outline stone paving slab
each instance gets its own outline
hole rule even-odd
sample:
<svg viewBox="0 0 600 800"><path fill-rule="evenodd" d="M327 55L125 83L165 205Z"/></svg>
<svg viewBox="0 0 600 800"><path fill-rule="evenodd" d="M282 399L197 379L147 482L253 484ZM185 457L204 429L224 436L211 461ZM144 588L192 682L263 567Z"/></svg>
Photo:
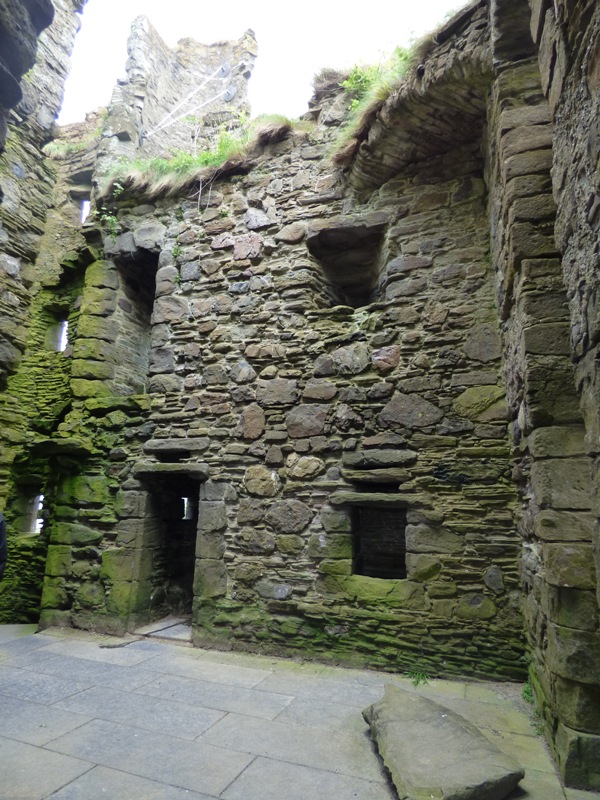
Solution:
<svg viewBox="0 0 600 800"><path fill-rule="evenodd" d="M396 796L388 785L380 782L371 782L355 777L259 757L250 766L222 795L223 800L392 800Z"/></svg>
<svg viewBox="0 0 600 800"><path fill-rule="evenodd" d="M72 630L53 630L33 635L31 626L0 626L0 700L2 707L0 742L0 800L257 800L396 800L366 732L360 710L381 697L383 684L389 681L448 705L457 704L466 716L478 720L485 735L508 754L516 755L526 769L525 779L509 800L598 800L598 794L562 789L543 742L517 702L521 687L436 680L417 688L401 676L232 652L208 651L158 640L110 637Z"/></svg>
<svg viewBox="0 0 600 800"><path fill-rule="evenodd" d="M48 749L79 759L199 793L218 795L252 762L254 756L232 749L225 749L201 742L192 742L182 739L101 720L93 720L75 731L61 737L46 745Z"/></svg>
<svg viewBox="0 0 600 800"><path fill-rule="evenodd" d="M196 793L186 789L180 789L164 783L160 783L112 769L99 766L94 768L75 781L51 795L51 800L213 800L214 796Z"/></svg>
<svg viewBox="0 0 600 800"><path fill-rule="evenodd" d="M1 770L0 789L2 800L45 800L54 792L91 769L93 765L83 760L60 754L0 736L0 758Z"/></svg>
<svg viewBox="0 0 600 800"><path fill-rule="evenodd" d="M246 717L230 713L201 736L199 740L221 747L252 753L286 762L361 778L373 782L385 782L384 772L374 753L373 743L367 736Z"/></svg>
<svg viewBox="0 0 600 800"><path fill-rule="evenodd" d="M146 730L192 740L221 719L226 712L204 708L170 700L166 700L131 692L120 691L103 686L95 686L58 703L53 707L81 714L91 718L125 724Z"/></svg>
<svg viewBox="0 0 600 800"><path fill-rule="evenodd" d="M168 675L160 678L142 687L137 691L156 697L175 700L197 706L268 719L273 719L293 700L293 696L253 690L245 688Z"/></svg>
<svg viewBox="0 0 600 800"><path fill-rule="evenodd" d="M176 652L170 652L158 655L143 663L145 668L152 671L218 683L247 688L255 687L271 675L271 671L218 663L219 662L205 662L194 658L190 658L186 649L182 655Z"/></svg>
<svg viewBox="0 0 600 800"><path fill-rule="evenodd" d="M60 677L67 676L73 681L82 685L93 686L104 686L128 691L133 690L150 682L156 678L156 674L142 666L133 666L127 667L120 665L68 656L54 655L38 651L33 651L24 656L19 665L26 668L33 666L36 672L44 675Z"/></svg>
<svg viewBox="0 0 600 800"><path fill-rule="evenodd" d="M0 703L0 727L2 736L32 745L41 746L64 734L73 730L90 721L91 717L58 709L55 705L50 706L21 699L2 695ZM0 798L1 796L1 776L0 778Z"/></svg>

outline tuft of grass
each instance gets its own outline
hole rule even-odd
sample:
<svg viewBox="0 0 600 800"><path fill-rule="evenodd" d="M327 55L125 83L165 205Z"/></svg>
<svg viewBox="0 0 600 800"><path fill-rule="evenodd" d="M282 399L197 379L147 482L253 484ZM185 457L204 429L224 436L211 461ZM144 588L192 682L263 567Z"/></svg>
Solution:
<svg viewBox="0 0 600 800"><path fill-rule="evenodd" d="M340 83L350 98L349 116L334 144L332 155L333 162L343 167L349 164L372 122L386 100L402 84L410 70L416 63L416 48L397 47L387 60L377 65L354 65L347 78Z"/></svg>
<svg viewBox="0 0 600 800"><path fill-rule="evenodd" d="M428 685L430 678L429 674L423 670L415 668L406 673L411 680L412 685L415 687L422 685Z"/></svg>
<svg viewBox="0 0 600 800"><path fill-rule="evenodd" d="M532 687L530 683L526 682L523 686L522 693L522 697L524 701L530 704L534 704L534 697Z"/></svg>
<svg viewBox="0 0 600 800"><path fill-rule="evenodd" d="M209 183L221 174L234 174L238 171L247 171L250 158L262 147L281 141L289 136L292 130L303 126L280 115L263 115L248 123L236 134L222 130L214 147L194 155L180 150L174 152L168 158L137 159L122 162L111 172L99 193L99 197L117 196L125 191L135 194L144 194L151 198L176 195L198 182Z"/></svg>

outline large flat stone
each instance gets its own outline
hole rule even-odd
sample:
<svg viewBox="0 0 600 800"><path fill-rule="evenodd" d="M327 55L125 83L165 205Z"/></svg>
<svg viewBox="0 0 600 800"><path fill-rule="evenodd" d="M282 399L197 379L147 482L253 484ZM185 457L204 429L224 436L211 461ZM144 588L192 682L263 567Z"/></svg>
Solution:
<svg viewBox="0 0 600 800"><path fill-rule="evenodd" d="M472 724L449 709L426 698L391 685L385 685L383 699L364 710L363 715L370 726L380 754L391 775L401 800L429 800L434 797L450 800L501 800L513 790L524 776L524 771L514 759L506 755L494 745Z"/></svg>

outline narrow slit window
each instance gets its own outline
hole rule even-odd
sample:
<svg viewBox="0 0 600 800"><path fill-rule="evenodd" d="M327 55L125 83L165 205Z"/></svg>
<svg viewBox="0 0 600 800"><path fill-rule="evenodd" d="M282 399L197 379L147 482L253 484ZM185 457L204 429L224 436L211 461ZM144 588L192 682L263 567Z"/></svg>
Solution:
<svg viewBox="0 0 600 800"><path fill-rule="evenodd" d="M182 520L194 520L194 510L192 500L188 497L182 497L183 507L183 515Z"/></svg>
<svg viewBox="0 0 600 800"><path fill-rule="evenodd" d="M69 324L67 319L62 319L58 324L58 331L57 352L64 352L66 349L68 344L68 340Z"/></svg>
<svg viewBox="0 0 600 800"><path fill-rule="evenodd" d="M44 494L39 494L34 497L31 502L30 523L28 532L38 534L41 532L44 522L43 514L44 508Z"/></svg>
<svg viewBox="0 0 600 800"><path fill-rule="evenodd" d="M377 578L392 579L406 578L407 573L406 566L406 509L398 508L380 508L369 506L360 506L355 509L354 518L354 574Z"/></svg>
<svg viewBox="0 0 600 800"><path fill-rule="evenodd" d="M80 214L80 218L81 224L85 223L85 222L89 215L91 206L90 200L83 200L81 203Z"/></svg>

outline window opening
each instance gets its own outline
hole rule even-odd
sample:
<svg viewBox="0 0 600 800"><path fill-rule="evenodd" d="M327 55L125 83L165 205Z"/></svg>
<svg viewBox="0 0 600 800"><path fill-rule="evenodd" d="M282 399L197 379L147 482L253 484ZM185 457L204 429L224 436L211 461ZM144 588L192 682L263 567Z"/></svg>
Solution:
<svg viewBox="0 0 600 800"><path fill-rule="evenodd" d="M195 514L193 501L188 497L182 497L183 505L183 515L182 519L187 521L195 519Z"/></svg>
<svg viewBox="0 0 600 800"><path fill-rule="evenodd" d="M85 223L85 222L90 214L91 207L91 203L89 199L85 199L81 201L80 212L80 218L81 224Z"/></svg>
<svg viewBox="0 0 600 800"><path fill-rule="evenodd" d="M353 573L375 578L394 579L407 578L406 562L406 535L407 513L405 508L386 508L371 506L359 506L354 509L353 534L354 557L353 562Z"/></svg>
<svg viewBox="0 0 600 800"><path fill-rule="evenodd" d="M66 350L68 343L68 337L69 323L67 319L64 319L58 322L58 333L57 352L63 352Z"/></svg>
<svg viewBox="0 0 600 800"><path fill-rule="evenodd" d="M29 526L28 527L29 532L37 534L41 532L44 522L43 514L44 508L44 494L38 494L30 502Z"/></svg>

